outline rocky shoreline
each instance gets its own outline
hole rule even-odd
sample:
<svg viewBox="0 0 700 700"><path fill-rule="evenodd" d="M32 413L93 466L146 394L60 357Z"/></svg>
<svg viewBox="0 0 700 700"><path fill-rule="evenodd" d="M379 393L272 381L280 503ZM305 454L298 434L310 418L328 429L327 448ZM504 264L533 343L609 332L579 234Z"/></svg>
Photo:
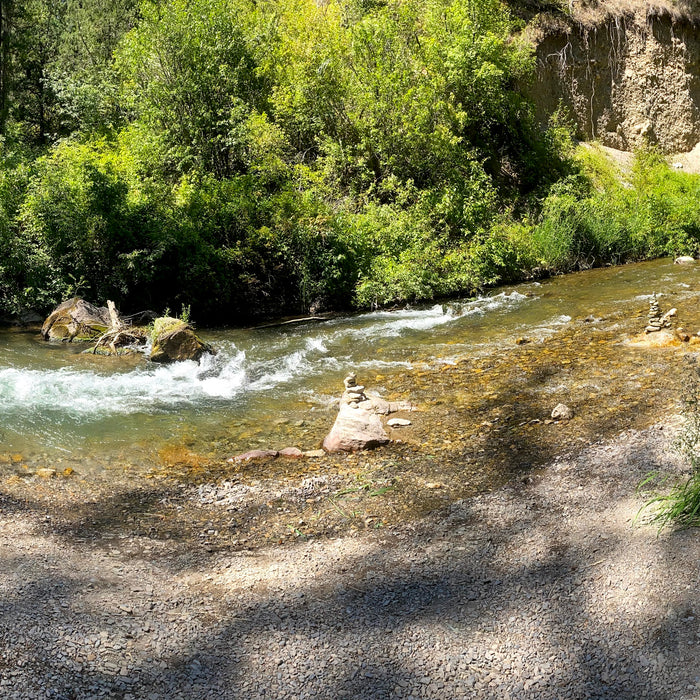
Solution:
<svg viewBox="0 0 700 700"><path fill-rule="evenodd" d="M370 452L322 453L203 463L193 454L182 456L143 476L120 470L88 476L52 465L46 473L23 474L20 461L10 464L0 490L0 695L9 699L76 698L329 698L655 698L700 699L700 634L696 606L700 572L700 542L695 531L661 533L636 517L647 496L636 489L648 472L679 479L687 467L673 447L680 423L678 353L693 354L690 342L643 350L620 343L642 320L576 323L570 332L538 344L515 344L511 358L486 356L443 367L415 369L390 387L397 404L415 401L417 410L395 427L384 423L392 443ZM368 394L350 380L346 411L356 413ZM490 391L469 391L475 377Z"/></svg>

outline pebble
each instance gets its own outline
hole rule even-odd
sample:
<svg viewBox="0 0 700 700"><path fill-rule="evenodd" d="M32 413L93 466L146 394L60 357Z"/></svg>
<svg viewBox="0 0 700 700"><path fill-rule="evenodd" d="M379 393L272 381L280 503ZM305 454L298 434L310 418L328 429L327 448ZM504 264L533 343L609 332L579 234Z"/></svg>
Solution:
<svg viewBox="0 0 700 700"><path fill-rule="evenodd" d="M409 426L412 424L410 420L406 419L398 418L391 418L387 420L387 425L393 428Z"/></svg>

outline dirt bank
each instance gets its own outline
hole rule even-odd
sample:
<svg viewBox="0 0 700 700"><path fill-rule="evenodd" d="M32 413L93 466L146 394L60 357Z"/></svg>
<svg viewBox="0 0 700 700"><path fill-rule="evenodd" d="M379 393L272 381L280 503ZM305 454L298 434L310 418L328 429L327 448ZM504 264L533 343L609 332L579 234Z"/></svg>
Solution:
<svg viewBox="0 0 700 700"><path fill-rule="evenodd" d="M543 122L560 104L573 119L580 138L597 140L606 146L629 152L648 143L656 145L665 153L690 152L700 141L700 39L697 16L663 7L624 8L603 4L597 12L574 12L573 18L544 18L536 24L537 56L537 79L529 90Z"/></svg>

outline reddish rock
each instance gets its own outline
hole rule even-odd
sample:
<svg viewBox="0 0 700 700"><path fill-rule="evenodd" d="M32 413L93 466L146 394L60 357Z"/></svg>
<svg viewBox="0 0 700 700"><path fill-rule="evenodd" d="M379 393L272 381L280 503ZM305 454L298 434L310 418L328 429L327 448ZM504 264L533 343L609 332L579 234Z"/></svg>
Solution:
<svg viewBox="0 0 700 700"><path fill-rule="evenodd" d="M299 448L293 447L288 447L279 451L279 457L296 458L301 458L305 455Z"/></svg>

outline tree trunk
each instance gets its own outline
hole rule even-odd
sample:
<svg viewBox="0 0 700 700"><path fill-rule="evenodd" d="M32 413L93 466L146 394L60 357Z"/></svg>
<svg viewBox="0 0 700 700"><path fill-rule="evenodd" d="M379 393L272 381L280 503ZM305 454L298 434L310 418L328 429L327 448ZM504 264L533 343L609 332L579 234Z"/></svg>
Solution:
<svg viewBox="0 0 700 700"><path fill-rule="evenodd" d="M6 125L9 109L9 102L11 87L11 36L12 4L13 0L0 0L0 135L4 135L6 130Z"/></svg>

